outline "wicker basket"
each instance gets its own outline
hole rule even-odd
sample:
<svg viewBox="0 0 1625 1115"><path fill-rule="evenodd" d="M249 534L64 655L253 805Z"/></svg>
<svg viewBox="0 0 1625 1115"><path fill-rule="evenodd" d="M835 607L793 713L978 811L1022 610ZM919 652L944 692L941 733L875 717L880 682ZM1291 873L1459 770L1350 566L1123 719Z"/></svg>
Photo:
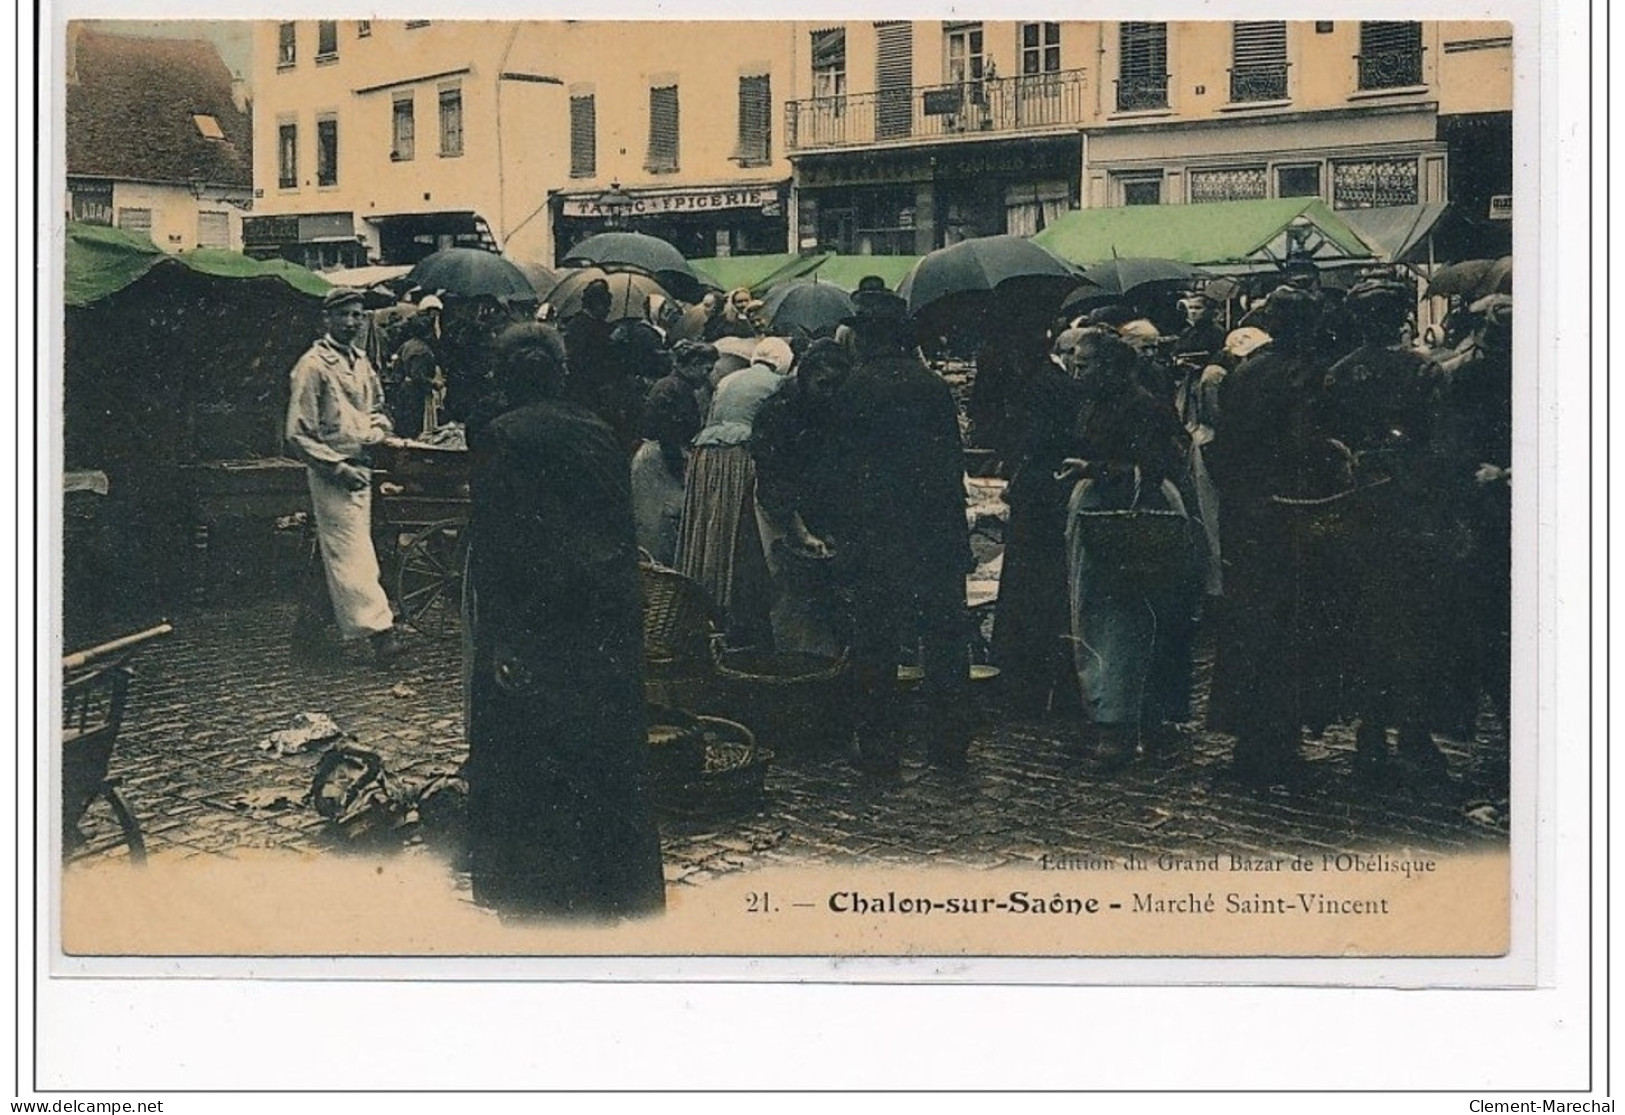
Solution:
<svg viewBox="0 0 1625 1115"><path fill-rule="evenodd" d="M715 648L720 638L718 611L698 582L651 560L640 562L646 698L651 704L685 708L702 707L715 676Z"/></svg>
<svg viewBox="0 0 1625 1115"><path fill-rule="evenodd" d="M755 735L746 727L728 720L712 717L696 717L703 732L704 746L703 764L697 776L683 781L656 781L654 787L656 805L662 810L682 816L706 817L752 809L760 805L764 789L766 770L773 754L757 744Z"/></svg>
<svg viewBox="0 0 1625 1115"><path fill-rule="evenodd" d="M842 746L851 736L854 703L848 659L801 653L788 653L747 649L724 652L717 658L717 708L760 733L771 732L776 745L787 752Z"/></svg>

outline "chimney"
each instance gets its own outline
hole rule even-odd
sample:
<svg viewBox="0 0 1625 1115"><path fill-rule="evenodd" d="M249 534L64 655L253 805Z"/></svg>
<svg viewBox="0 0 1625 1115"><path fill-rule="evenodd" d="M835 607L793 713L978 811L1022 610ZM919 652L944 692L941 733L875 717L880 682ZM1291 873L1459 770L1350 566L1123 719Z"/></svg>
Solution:
<svg viewBox="0 0 1625 1115"><path fill-rule="evenodd" d="M238 112L247 113L249 109L250 97L248 81L240 76L233 76L231 83L231 94L232 100Z"/></svg>

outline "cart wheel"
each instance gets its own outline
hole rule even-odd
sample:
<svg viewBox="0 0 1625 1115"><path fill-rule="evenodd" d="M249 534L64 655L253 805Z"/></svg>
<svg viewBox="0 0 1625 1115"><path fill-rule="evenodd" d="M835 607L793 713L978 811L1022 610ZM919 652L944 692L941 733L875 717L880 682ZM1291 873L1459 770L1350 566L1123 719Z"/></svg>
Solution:
<svg viewBox="0 0 1625 1115"><path fill-rule="evenodd" d="M460 611L466 538L465 524L457 520L443 520L419 531L402 545L396 579L396 597L402 620L424 635L432 637L447 637L456 630Z"/></svg>
<svg viewBox="0 0 1625 1115"><path fill-rule="evenodd" d="M131 862L135 864L144 864L146 860L146 849L138 821L116 785L109 784L104 787L104 794L121 829Z"/></svg>

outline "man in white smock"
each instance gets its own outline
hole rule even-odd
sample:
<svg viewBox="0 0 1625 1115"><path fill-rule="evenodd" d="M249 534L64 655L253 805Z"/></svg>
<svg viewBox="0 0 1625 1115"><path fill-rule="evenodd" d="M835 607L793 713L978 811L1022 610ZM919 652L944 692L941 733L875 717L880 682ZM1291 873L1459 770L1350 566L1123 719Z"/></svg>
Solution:
<svg viewBox="0 0 1625 1115"><path fill-rule="evenodd" d="M366 318L361 293L337 287L324 297L325 332L293 367L285 436L289 453L305 464L327 592L307 595L294 631L294 651L310 656L320 655L324 648L327 603L344 643L368 638L379 661L394 659L400 650L389 602L380 581L380 571L371 536L371 473L368 449L391 434L380 378L365 354L353 345Z"/></svg>

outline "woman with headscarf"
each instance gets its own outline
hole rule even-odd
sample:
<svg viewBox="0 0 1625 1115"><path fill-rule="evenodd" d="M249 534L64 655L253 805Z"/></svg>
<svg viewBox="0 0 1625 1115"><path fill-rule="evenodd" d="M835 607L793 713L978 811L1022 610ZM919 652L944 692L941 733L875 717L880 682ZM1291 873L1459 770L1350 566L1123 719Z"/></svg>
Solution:
<svg viewBox="0 0 1625 1115"><path fill-rule="evenodd" d="M468 668L468 825L474 898L506 914L608 920L663 910L664 889L659 838L648 795L640 589L626 458L609 426L581 404L565 401L565 354L558 333L543 324L522 324L504 331L496 347L498 385L510 408L469 434L472 455L469 584L472 635Z"/></svg>
<svg viewBox="0 0 1625 1115"><path fill-rule="evenodd" d="M1136 352L1120 339L1102 333L1083 336L1073 354L1082 388L1067 473L1077 480L1067 508L1066 537L1074 660L1089 722L1086 755L1094 769L1106 773L1132 760L1141 742L1154 748L1183 713L1171 704L1189 693L1171 695L1167 679L1177 668L1178 646L1168 635L1188 618L1192 604L1194 544L1183 499L1173 480L1184 464L1184 429L1170 402L1152 393L1143 385ZM1125 561L1101 530L1126 522L1121 512L1153 512L1155 560Z"/></svg>
<svg viewBox="0 0 1625 1115"><path fill-rule="evenodd" d="M755 511L755 469L749 448L754 419L762 404L782 387L794 361L791 348L782 338L764 338L756 345L750 366L726 376L716 387L706 424L695 439L677 548L677 570L700 583L727 617L729 641L737 646L770 646L770 580Z"/></svg>

